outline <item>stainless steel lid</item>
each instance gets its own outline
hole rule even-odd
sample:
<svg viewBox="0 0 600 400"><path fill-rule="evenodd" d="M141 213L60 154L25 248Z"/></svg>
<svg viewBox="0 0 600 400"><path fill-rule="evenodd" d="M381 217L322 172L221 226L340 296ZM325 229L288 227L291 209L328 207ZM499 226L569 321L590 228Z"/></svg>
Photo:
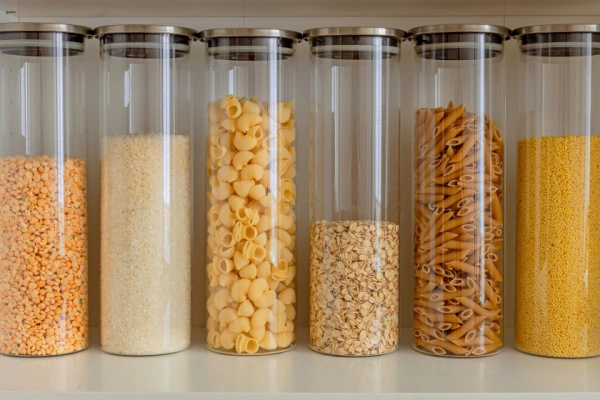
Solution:
<svg viewBox="0 0 600 400"><path fill-rule="evenodd" d="M328 27L324 28L315 28L304 31L303 36L306 39L331 36L374 36L389 37L401 40L407 37L407 33L402 30L389 28L367 27Z"/></svg>
<svg viewBox="0 0 600 400"><path fill-rule="evenodd" d="M221 28L217 29L204 30L198 33L198 38L202 41L209 40L215 38L242 37L269 38L276 38L291 39L295 41L302 41L302 34L298 32L294 31L279 29L257 28Z"/></svg>
<svg viewBox="0 0 600 400"><path fill-rule="evenodd" d="M130 24L129 24L127 25L110 25L98 27L94 31L94 35L98 37L109 34L132 33L146 33L169 34L191 37L195 37L197 31L189 28L175 26L161 25Z"/></svg>
<svg viewBox="0 0 600 400"><path fill-rule="evenodd" d="M600 24L549 24L545 25L538 25L522 27L516 29L512 31L512 36L517 37L528 34L549 33L595 33L600 32Z"/></svg>
<svg viewBox="0 0 600 400"><path fill-rule="evenodd" d="M0 32L49 32L66 33L79 34L87 36L93 35L93 30L88 27L77 25L54 23L32 23L26 22L24 23L0 23Z"/></svg>
<svg viewBox="0 0 600 400"><path fill-rule="evenodd" d="M497 34L503 36L507 39L511 37L511 30L508 28L503 26L483 24L440 24L436 25L429 25L413 28L408 31L409 38L425 34L448 33L484 33Z"/></svg>

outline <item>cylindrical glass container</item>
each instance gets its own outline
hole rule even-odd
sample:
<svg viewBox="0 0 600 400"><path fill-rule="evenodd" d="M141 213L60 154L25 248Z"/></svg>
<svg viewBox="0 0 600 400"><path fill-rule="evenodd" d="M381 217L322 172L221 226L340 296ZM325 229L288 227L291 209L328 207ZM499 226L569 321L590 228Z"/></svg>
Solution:
<svg viewBox="0 0 600 400"><path fill-rule="evenodd" d="M100 332L102 349L110 353L126 355L152 355L176 352L187 348L190 344L191 322L191 244L192 222L191 135L191 111L190 47L195 31L181 27L148 25L124 25L97 28L102 64L101 145L101 315Z"/></svg>
<svg viewBox="0 0 600 400"><path fill-rule="evenodd" d="M394 351L398 347L399 331L399 226L400 81L400 46L406 32L394 29L341 27L312 29L304 33L310 44L312 65L311 74L310 249L310 349L330 355L359 356L379 355Z"/></svg>
<svg viewBox="0 0 600 400"><path fill-rule="evenodd" d="M600 136L600 25L547 25L521 28L515 31L521 53L519 66L518 163L518 184L516 280L516 320L515 345L519 350L537 355L568 358L596 356L600 354Z"/></svg>
<svg viewBox="0 0 600 400"><path fill-rule="evenodd" d="M87 201L87 139L85 117L84 69L83 58L85 39L93 32L87 27L61 24L8 23L0 25L0 323L0 353L19 356L50 356L75 352L88 348L88 280Z"/></svg>
<svg viewBox="0 0 600 400"><path fill-rule="evenodd" d="M289 350L295 346L296 287L295 278L297 268L295 251L296 233L296 189L294 178L296 174L295 59L295 46L302 36L296 32L273 29L218 29L201 32L199 37L207 44L207 87L208 103L206 133L207 159L207 272L208 348L217 352L233 354L266 354Z"/></svg>
<svg viewBox="0 0 600 400"><path fill-rule="evenodd" d="M416 28L409 32L415 51L414 76L418 86L415 93L413 178L414 224L414 349L428 354L459 357L475 357L496 354L503 346L503 226L503 133L505 125L505 90L504 43L510 32L506 27L486 25L435 25Z"/></svg>

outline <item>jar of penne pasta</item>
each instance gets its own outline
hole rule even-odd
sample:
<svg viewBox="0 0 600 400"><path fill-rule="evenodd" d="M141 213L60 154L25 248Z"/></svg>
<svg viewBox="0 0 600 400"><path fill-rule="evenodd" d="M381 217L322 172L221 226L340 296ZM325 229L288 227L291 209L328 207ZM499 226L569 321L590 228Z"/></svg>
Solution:
<svg viewBox="0 0 600 400"><path fill-rule="evenodd" d="M101 176L100 204L101 208L101 284L100 343L103 350L112 354L136 356L174 353L185 349L190 345L191 327L192 183L191 148L190 46L196 32L183 27L154 25L115 25L96 28L102 61Z"/></svg>
<svg viewBox="0 0 600 400"><path fill-rule="evenodd" d="M209 349L221 353L246 355L275 353L290 350L295 346L296 286L297 259L295 254L296 234L296 188L294 180L296 172L295 59L295 46L301 39L301 33L274 29L243 29L217 29L200 32L200 39L206 43L208 76L207 87L208 100L206 129L207 207L207 343Z"/></svg>
<svg viewBox="0 0 600 400"><path fill-rule="evenodd" d="M415 51L414 75L418 86L414 119L414 313L414 349L428 354L457 357L474 357L491 355L500 351L504 344L503 317L503 233L504 229L503 210L503 139L505 107L503 48L510 32L506 27L486 25L436 25L416 28L409 32Z"/></svg>
<svg viewBox="0 0 600 400"><path fill-rule="evenodd" d="M342 356L369 356L390 353L398 347L399 302L399 154L400 83L399 72L400 46L406 32L394 29L341 27L310 30L304 33L310 44L312 66L311 93L310 274L310 348L321 353Z"/></svg>
<svg viewBox="0 0 600 400"><path fill-rule="evenodd" d="M600 25L543 25L520 28L514 32L521 53L519 66L518 163L517 187L516 306L515 345L520 351L543 356L569 358L600 356L600 136L600 116L597 111L600 100Z"/></svg>
<svg viewBox="0 0 600 400"><path fill-rule="evenodd" d="M33 357L54 356L82 351L89 346L88 323L88 221L87 148L84 44L93 32L89 28L74 25L46 23L2 23L0 27L0 110L2 114L0 134L0 353L13 356Z"/></svg>

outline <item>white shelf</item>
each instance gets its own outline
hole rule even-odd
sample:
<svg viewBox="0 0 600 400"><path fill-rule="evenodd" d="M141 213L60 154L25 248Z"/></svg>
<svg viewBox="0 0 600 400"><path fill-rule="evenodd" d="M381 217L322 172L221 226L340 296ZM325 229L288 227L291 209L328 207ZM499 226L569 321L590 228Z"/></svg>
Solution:
<svg viewBox="0 0 600 400"><path fill-rule="evenodd" d="M314 353L307 348L307 328L300 328L298 348L279 355L255 357L228 356L212 353L203 346L203 329L194 329L194 345L190 350L171 355L152 357L122 357L105 354L98 347L97 328L92 331L92 349L74 355L41 359L0 357L0 398L4 400L13 399L98 399L110 392L115 399L142 398L151 392L154 399L218 399L233 398L232 393L244 394L243 399L339 399L343 398L366 399L457 399L482 398L483 393L495 399L547 399L551 398L580 399L597 399L600 395L600 358L572 360L549 359L522 354L512 348L512 329L507 332L508 345L501 354L487 358L469 359L440 358L420 354L410 348L410 329L402 329L401 350L386 356L362 358L333 357Z"/></svg>
<svg viewBox="0 0 600 400"><path fill-rule="evenodd" d="M364 16L482 16L527 15L531 16L548 15L574 16L581 15L589 16L600 15L600 2L596 0L580 0L574 1L552 0L428 0L253 0L69 0L0 0L0 9L15 12L18 17L151 17L167 15L171 17L231 17L316 16L320 17L335 16L341 17Z"/></svg>

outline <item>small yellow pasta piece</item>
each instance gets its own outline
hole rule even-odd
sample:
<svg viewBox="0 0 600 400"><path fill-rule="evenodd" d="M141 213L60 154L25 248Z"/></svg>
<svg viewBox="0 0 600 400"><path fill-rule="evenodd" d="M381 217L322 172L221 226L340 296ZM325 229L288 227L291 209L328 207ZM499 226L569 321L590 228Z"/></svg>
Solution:
<svg viewBox="0 0 600 400"><path fill-rule="evenodd" d="M248 130L247 135L256 139L258 144L265 136L264 132L260 125L256 125L254 126L253 126Z"/></svg>
<svg viewBox="0 0 600 400"><path fill-rule="evenodd" d="M280 133L283 139L286 144L289 144L295 141L296 135L296 129L292 128L280 128Z"/></svg>
<svg viewBox="0 0 600 400"><path fill-rule="evenodd" d="M237 312L237 316L250 317L254 314L255 310L250 300L245 300L244 302L239 305Z"/></svg>
<svg viewBox="0 0 600 400"><path fill-rule="evenodd" d="M210 157L213 161L218 160L224 156L227 152L227 150L225 147L218 145L211 145L209 149L209 153Z"/></svg>
<svg viewBox="0 0 600 400"><path fill-rule="evenodd" d="M230 272L228 273L219 275L218 281L220 286L225 287L230 289L234 282L235 282L240 279L239 278L235 273Z"/></svg>
<svg viewBox="0 0 600 400"><path fill-rule="evenodd" d="M264 247L249 241L247 241L244 246L243 253L244 258L249 259L255 262L255 263L259 263L263 261L266 257L267 253Z"/></svg>
<svg viewBox="0 0 600 400"><path fill-rule="evenodd" d="M293 261L294 256L292 252L285 247L284 247L280 249L280 256L281 258L286 260L288 263L292 263Z"/></svg>
<svg viewBox="0 0 600 400"><path fill-rule="evenodd" d="M228 203L224 203L220 210L219 211L219 221L224 225L227 227L231 227L234 225L235 221L234 215L229 206Z"/></svg>
<svg viewBox="0 0 600 400"><path fill-rule="evenodd" d="M259 343L261 348L265 349L266 350L273 350L277 348L277 343L275 335L271 332L270 331L266 331L263 337L260 341Z"/></svg>
<svg viewBox="0 0 600 400"><path fill-rule="evenodd" d="M261 184L257 184L252 187L248 193L248 196L253 199L258 200L263 199L266 195L266 191L265 187Z"/></svg>
<svg viewBox="0 0 600 400"><path fill-rule="evenodd" d="M257 139L248 135L244 135L241 131L237 131L234 138L233 143L236 149L243 151L248 151L254 149L257 145L258 142Z"/></svg>
<svg viewBox="0 0 600 400"><path fill-rule="evenodd" d="M215 102L216 103L213 103L209 104L208 109L209 118L212 123L215 124L219 122L221 117L222 112L222 108L220 104Z"/></svg>
<svg viewBox="0 0 600 400"><path fill-rule="evenodd" d="M292 283L296 275L296 267L294 266L289 266L288 271L288 275L285 280L284 278L283 284L284 284L289 287Z"/></svg>
<svg viewBox="0 0 600 400"><path fill-rule="evenodd" d="M269 289L275 291L275 293L279 285L279 283L278 281L270 280L269 283Z"/></svg>
<svg viewBox="0 0 600 400"><path fill-rule="evenodd" d="M264 308L256 310L254 314L251 319L251 324L252 328L258 328L265 327L268 322L274 320L274 315L270 309Z"/></svg>
<svg viewBox="0 0 600 400"><path fill-rule="evenodd" d="M243 169L255 156L251 151L241 151L236 153L231 161L232 166L238 171ZM247 196L243 196L241 197L245 197Z"/></svg>
<svg viewBox="0 0 600 400"><path fill-rule="evenodd" d="M281 228L286 230L290 229L294 224L295 226L295 215L293 211L292 211L288 214L278 213L277 224L277 226Z"/></svg>
<svg viewBox="0 0 600 400"><path fill-rule="evenodd" d="M288 274L289 266L288 262L284 259L280 259L278 263L272 266L271 274L271 278L279 282L284 281Z"/></svg>
<svg viewBox="0 0 600 400"><path fill-rule="evenodd" d="M219 314L219 321L220 325L224 327L228 325L229 323L237 318L238 318L237 312L235 309L231 308L226 308L222 310L221 310Z"/></svg>
<svg viewBox="0 0 600 400"><path fill-rule="evenodd" d="M237 126L238 130L244 133L248 132L251 126L259 124L263 121L262 117L256 113L247 112L249 113L244 113L238 118L237 122Z"/></svg>
<svg viewBox="0 0 600 400"><path fill-rule="evenodd" d="M266 232L272 228L274 224L272 220L269 216L265 215L261 216L260 216L259 220L255 227L256 227L258 233Z"/></svg>
<svg viewBox="0 0 600 400"><path fill-rule="evenodd" d="M289 106L285 103L278 103L277 108L277 121L282 124L286 122L290 119L291 115L291 110Z"/></svg>
<svg viewBox="0 0 600 400"><path fill-rule="evenodd" d="M294 333L290 332L281 332L283 333L278 333L275 335L277 346L278 347L285 348L291 345L294 340L295 336Z"/></svg>
<svg viewBox="0 0 600 400"><path fill-rule="evenodd" d="M208 320L207 321L207 328L209 331L212 330L219 330L220 325L218 321L209 316Z"/></svg>
<svg viewBox="0 0 600 400"><path fill-rule="evenodd" d="M230 331L236 333L249 332L251 328L250 319L247 317L237 317L229 323L228 328Z"/></svg>
<svg viewBox="0 0 600 400"><path fill-rule="evenodd" d="M219 141L219 145L226 149L231 149L233 141L234 136L233 132L226 131L220 136ZM226 153L222 156L224 157L227 153Z"/></svg>
<svg viewBox="0 0 600 400"><path fill-rule="evenodd" d="M252 113L259 114L261 113L261 109L258 104L251 100L249 100L244 103L242 110L243 113Z"/></svg>
<svg viewBox="0 0 600 400"><path fill-rule="evenodd" d="M236 122L234 119L228 118L221 122L221 124L227 131L231 132L235 132L236 130Z"/></svg>
<svg viewBox="0 0 600 400"><path fill-rule="evenodd" d="M226 227L222 227L217 230L217 233L215 237L215 247L219 246L230 247L234 246L236 241L234 239L232 232L225 228ZM225 271L228 272L230 271Z"/></svg>
<svg viewBox="0 0 600 400"><path fill-rule="evenodd" d="M285 247L289 248L289 247L292 243L292 239L291 235L284 230L280 229L276 229L276 237L279 241L283 243Z"/></svg>
<svg viewBox="0 0 600 400"><path fill-rule="evenodd" d="M263 308L267 308L272 306L275 301L276 297L276 294L274 290L268 290L268 291L264 293L261 297L254 301L253 302L256 307Z"/></svg>
<svg viewBox="0 0 600 400"><path fill-rule="evenodd" d="M257 276L257 269L256 265L252 264L249 264L242 268L239 272L239 274L240 278L249 279L255 279Z"/></svg>
<svg viewBox="0 0 600 400"><path fill-rule="evenodd" d="M261 165L255 164L248 164L242 169L241 174L241 178L244 180L260 180L262 177L264 173L264 169ZM232 166L231 168L235 170Z"/></svg>
<svg viewBox="0 0 600 400"><path fill-rule="evenodd" d="M245 206L247 200L243 198L236 195L231 195L229 198L228 202L231 209L234 213Z"/></svg>
<svg viewBox="0 0 600 400"><path fill-rule="evenodd" d="M266 279L261 278L257 278L251 282L251 284L248 290L248 298L253 301L257 300L266 293L269 289L269 285Z"/></svg>
<svg viewBox="0 0 600 400"><path fill-rule="evenodd" d="M233 167L229 165L225 166L220 167L217 173L217 177L220 183L221 182L229 183L233 182L238 179L239 175L239 172Z"/></svg>
<svg viewBox="0 0 600 400"><path fill-rule="evenodd" d="M254 243L260 246L264 246L263 247L267 244L268 240L266 233L265 234L264 232L257 235L254 240Z"/></svg>
<svg viewBox="0 0 600 400"><path fill-rule="evenodd" d="M219 311L225 308L232 300L229 289L225 288L221 288L215 295L214 300L214 305L218 311ZM218 319L218 317L214 319Z"/></svg>
<svg viewBox="0 0 600 400"><path fill-rule="evenodd" d="M217 186L213 187L212 194L215 198L216 199L220 201L227 200L232 193L233 193L233 189L231 185L229 183L221 182L217 185ZM254 182L251 183L254 185ZM249 187L248 192L250 189Z"/></svg>
<svg viewBox="0 0 600 400"><path fill-rule="evenodd" d="M274 314L284 314L286 305L278 299L276 299L273 304L271 308Z"/></svg>
<svg viewBox="0 0 600 400"><path fill-rule="evenodd" d="M218 246L215 250L215 254L216 254L220 257L229 259L233 257L235 252L235 247L230 247Z"/></svg>
<svg viewBox="0 0 600 400"><path fill-rule="evenodd" d="M279 294L278 299L283 303L286 305L293 304L296 302L296 293L294 289L288 288L280 293Z"/></svg>
<svg viewBox="0 0 600 400"><path fill-rule="evenodd" d="M293 322L289 320L286 320L284 328L285 333L286 332L294 332L295 328L295 326Z"/></svg>
<svg viewBox="0 0 600 400"><path fill-rule="evenodd" d="M207 306L207 310L210 316L213 320L218 321L219 319L219 312L220 312L215 305L216 304L208 304Z"/></svg>
<svg viewBox="0 0 600 400"><path fill-rule="evenodd" d="M286 305L286 310L285 312L288 320L293 321L295 320L296 314L296 309L294 305L290 304L288 305Z"/></svg>
<svg viewBox="0 0 600 400"><path fill-rule="evenodd" d="M226 328L220 334L220 339L221 345L224 349L229 350L234 348L235 347L236 339L238 335L238 333L231 332L230 330Z"/></svg>
<svg viewBox="0 0 600 400"><path fill-rule="evenodd" d="M235 214L236 219L244 224L256 225L259 221L260 217L259 213L254 209L250 207L245 207L237 210Z"/></svg>
<svg viewBox="0 0 600 400"><path fill-rule="evenodd" d="M219 225L221 224L219 214L220 208L217 206L212 206L209 210L207 214L208 223L212 225Z"/></svg>
<svg viewBox="0 0 600 400"><path fill-rule="evenodd" d="M209 330L207 337L207 342L210 347L217 348L221 347L220 337L220 333L216 330Z"/></svg>
<svg viewBox="0 0 600 400"><path fill-rule="evenodd" d="M264 337L266 330L266 329L263 325L262 327L256 328L252 328L249 332L250 336L259 341Z"/></svg>
<svg viewBox="0 0 600 400"><path fill-rule="evenodd" d="M247 198L251 189L255 186L255 184L254 180L239 180L233 183L233 188L238 196L245 198ZM224 198L220 200L225 200L225 198ZM230 192L228 196L231 194Z"/></svg>
<svg viewBox="0 0 600 400"><path fill-rule="evenodd" d="M271 264L267 261L265 261L258 264L257 269L257 277L265 279L270 276L271 270Z"/></svg>
<svg viewBox="0 0 600 400"><path fill-rule="evenodd" d="M241 270L250 263L250 261L244 258L241 252L237 251L234 254L234 267L237 271Z"/></svg>
<svg viewBox="0 0 600 400"><path fill-rule="evenodd" d="M234 282L231 288L231 296L236 302L240 303L244 302L247 298L249 290L253 281L246 279L241 279L235 282Z"/></svg>
<svg viewBox="0 0 600 400"><path fill-rule="evenodd" d="M253 165L258 165L263 167L263 168L270 164L270 155L268 150L264 149L261 149L257 151L252 160Z"/></svg>
<svg viewBox="0 0 600 400"><path fill-rule="evenodd" d="M259 343L256 339L247 336L243 334L238 336L236 340L236 352L241 353L255 354L260 348Z"/></svg>
<svg viewBox="0 0 600 400"><path fill-rule="evenodd" d="M226 114L229 118L239 118L242 113L242 107L239 101L235 95L228 95L221 104L221 108L225 110Z"/></svg>

